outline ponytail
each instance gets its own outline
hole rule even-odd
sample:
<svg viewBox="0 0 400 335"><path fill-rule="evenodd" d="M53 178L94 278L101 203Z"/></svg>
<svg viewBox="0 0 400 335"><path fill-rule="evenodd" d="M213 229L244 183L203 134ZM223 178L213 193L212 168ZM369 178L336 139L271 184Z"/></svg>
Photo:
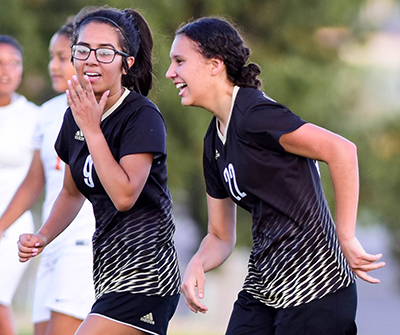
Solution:
<svg viewBox="0 0 400 335"><path fill-rule="evenodd" d="M260 68L257 64L253 63L249 63L247 66L243 66L238 77L233 80L236 86L243 87L260 88L262 84L260 79L256 77L261 73L261 69Z"/></svg>
<svg viewBox="0 0 400 335"><path fill-rule="evenodd" d="M128 69L126 59L124 59L124 67L127 73L122 78L122 85L131 88L145 96L147 96L152 86L153 75L152 70L152 57L153 39L151 31L143 16L133 9L127 9L123 11L126 18L131 21L131 25L139 32L140 40L134 63L132 67Z"/></svg>

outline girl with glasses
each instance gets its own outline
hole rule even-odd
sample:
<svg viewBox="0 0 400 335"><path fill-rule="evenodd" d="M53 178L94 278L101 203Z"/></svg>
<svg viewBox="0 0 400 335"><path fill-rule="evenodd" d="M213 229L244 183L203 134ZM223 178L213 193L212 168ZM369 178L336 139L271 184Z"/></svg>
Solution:
<svg viewBox="0 0 400 335"><path fill-rule="evenodd" d="M4 211L27 172L34 152L31 139L38 116L38 107L16 92L21 82L23 70L23 51L19 43L9 35L0 35L0 159L0 216ZM11 303L15 292L24 272L26 265L18 263L16 241L21 233L25 231L33 231L34 227L32 214L23 210L18 221L8 223L0 222L0 335L13 335L17 333L14 324Z"/></svg>
<svg viewBox="0 0 400 335"><path fill-rule="evenodd" d="M35 283L32 317L35 335L73 335L89 311L94 301L94 290L92 276L92 256L91 239L95 226L92 208L89 202L85 201L78 215L67 229L45 249L41 256L37 271ZM72 22L63 26L55 33L50 42L49 49L50 56L49 69L53 88L56 92L64 93L43 104L41 108L41 114L33 136L33 142L35 150L29 170L26 176L0 220L0 225L9 225L33 204L41 195L45 187L45 195L42 212L43 222L48 217L52 206L62 186L65 165L59 158L54 148L54 144L61 126L64 114L68 106L65 92L67 88L67 82L76 73L71 61L70 39L73 32L73 26Z"/></svg>
<svg viewBox="0 0 400 335"><path fill-rule="evenodd" d="M227 21L217 18L202 18L181 27L176 33L170 52L171 64L166 75L177 86L182 105L203 107L214 115L204 139L204 172L206 185L209 217L208 233L187 267L182 287L188 306L192 311L205 313L208 309L198 300L204 297L205 273L223 263L232 251L235 243L236 205L241 206L252 214L253 247L251 251L246 279L234 307L226 334L257 335L277 334L298 335L325 334L356 334L355 316L357 303L355 281L355 275L371 283L380 282L368 273L383 266L383 262L376 262L382 255L370 255L365 252L355 236L358 195L358 169L355 145L342 137L304 121L284 106L276 102L260 90L260 68L254 63L246 64L250 53L237 31ZM335 191L336 209L336 229L323 193L316 161L323 161L328 165Z"/></svg>
<svg viewBox="0 0 400 335"><path fill-rule="evenodd" d="M166 157L166 131L164 121L157 107L145 97L152 86L152 36L147 23L137 11L131 9L121 10L105 7L90 7L82 10L76 17L72 46L80 46L73 49L72 59L77 75L69 82L67 94L69 105L56 144L57 153L66 164L63 187L55 203L48 219L37 234L24 234L19 239L20 260L24 262L40 253L70 222L79 210L85 196L92 203L96 221L96 230L93 236L94 267L93 272L96 300L89 315L75 334L166 334L168 324L178 303L180 280L176 251L173 242L174 226L172 214L172 203L167 184ZM114 54L111 60L103 58L105 48Z"/></svg>

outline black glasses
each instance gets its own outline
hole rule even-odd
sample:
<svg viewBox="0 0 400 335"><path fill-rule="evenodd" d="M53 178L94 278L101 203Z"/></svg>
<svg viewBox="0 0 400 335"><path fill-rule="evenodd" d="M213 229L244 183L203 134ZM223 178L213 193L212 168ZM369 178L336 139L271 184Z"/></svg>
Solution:
<svg viewBox="0 0 400 335"><path fill-rule="evenodd" d="M102 48L93 49L83 45L72 45L72 58L79 60L87 60L90 56L91 52L94 51L97 61L101 63L111 63L114 61L116 54L118 54L125 57L129 57L130 55L126 53L110 48L100 47Z"/></svg>

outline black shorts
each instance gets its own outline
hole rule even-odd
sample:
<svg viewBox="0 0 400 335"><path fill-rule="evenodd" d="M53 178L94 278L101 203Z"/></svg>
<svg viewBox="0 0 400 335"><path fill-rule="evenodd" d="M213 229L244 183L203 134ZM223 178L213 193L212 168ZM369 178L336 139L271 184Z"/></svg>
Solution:
<svg viewBox="0 0 400 335"><path fill-rule="evenodd" d="M357 303L356 283L352 283L349 287L339 290L320 299L298 306L284 309L282 308L272 308L260 302L243 290L239 294L230 319L226 335L326 335L357 335L357 329L355 321Z"/></svg>
<svg viewBox="0 0 400 335"><path fill-rule="evenodd" d="M134 294L127 292L113 292L102 295L94 304L90 313L91 314L99 315L120 323L133 327L147 333L157 335L166 335L169 322L175 312L179 299L179 295L168 296L164 297L158 296L147 296L143 294Z"/></svg>

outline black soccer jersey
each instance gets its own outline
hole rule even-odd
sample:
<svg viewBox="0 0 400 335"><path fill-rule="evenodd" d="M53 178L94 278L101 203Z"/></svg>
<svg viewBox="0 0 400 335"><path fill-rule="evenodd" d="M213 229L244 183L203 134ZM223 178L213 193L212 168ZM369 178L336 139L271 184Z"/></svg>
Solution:
<svg viewBox="0 0 400 335"><path fill-rule="evenodd" d="M132 91L113 112L101 122L101 128L114 158L118 162L123 156L138 153L154 153L154 158L150 174L141 194L133 207L125 212L118 212L100 182L83 135L75 122L70 109L67 110L59 136L56 142L56 150L61 159L70 166L72 176L78 188L92 203L96 220L96 230L93 237L94 267L94 281L97 298L108 292L126 292L165 296L179 293L180 280L178 264L173 239L175 229L172 213L172 202L167 184L166 151L166 131L164 121L156 106L148 99Z"/></svg>
<svg viewBox="0 0 400 335"><path fill-rule="evenodd" d="M280 137L301 127L305 122L283 105L276 103L259 90L248 88L239 88L224 137L218 132L216 117L212 120L204 140L204 155L203 162L207 193L214 198L225 198L229 196L239 205L251 213L253 222L252 228L253 246L250 257L248 273L244 285L246 291L265 304L276 308L296 306L320 298L341 288L347 287L355 279L339 247L334 224L321 185L320 178L316 162L307 158L287 153L279 143Z"/></svg>

